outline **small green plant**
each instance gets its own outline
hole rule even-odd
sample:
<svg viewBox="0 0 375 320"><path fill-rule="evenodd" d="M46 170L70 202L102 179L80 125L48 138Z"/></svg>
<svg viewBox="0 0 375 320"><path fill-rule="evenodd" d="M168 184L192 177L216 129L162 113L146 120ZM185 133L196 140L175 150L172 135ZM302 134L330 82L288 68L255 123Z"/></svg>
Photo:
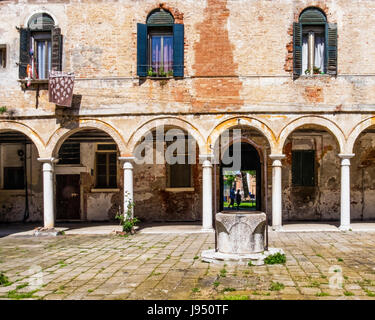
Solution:
<svg viewBox="0 0 375 320"><path fill-rule="evenodd" d="M371 297L375 297L375 293L367 289L362 289L366 292L367 296Z"/></svg>
<svg viewBox="0 0 375 320"><path fill-rule="evenodd" d="M346 296L354 296L354 293L353 293L349 291L345 291L344 294Z"/></svg>
<svg viewBox="0 0 375 320"><path fill-rule="evenodd" d="M133 212L134 202L129 202L128 205L127 209L126 214L124 214L120 213L120 209L116 215L115 218L119 220L120 220L120 225L122 225L123 231L124 232L134 234L135 232L135 225L139 222L139 218L133 217L132 210Z"/></svg>
<svg viewBox="0 0 375 320"><path fill-rule="evenodd" d="M343 262L343 259L341 258L336 259L339 261L337 262Z"/></svg>
<svg viewBox="0 0 375 320"><path fill-rule="evenodd" d="M249 300L249 297L245 295L226 295L221 299L224 300Z"/></svg>
<svg viewBox="0 0 375 320"><path fill-rule="evenodd" d="M224 287L223 292L232 292L237 290L235 288L227 287L229 288L225 288Z"/></svg>
<svg viewBox="0 0 375 320"><path fill-rule="evenodd" d="M248 266L253 266L253 264L251 260L248 262Z"/></svg>
<svg viewBox="0 0 375 320"><path fill-rule="evenodd" d="M277 282L272 282L269 289L271 291L279 291L283 289L284 289L285 285L284 287L284 284Z"/></svg>
<svg viewBox="0 0 375 320"><path fill-rule="evenodd" d="M226 277L227 270L224 268L220 270L220 276L222 277Z"/></svg>
<svg viewBox="0 0 375 320"><path fill-rule="evenodd" d="M271 265L274 264L285 264L286 260L286 258L285 254L282 254L278 252L279 253L274 254L269 256L264 259L264 263L267 264Z"/></svg>
<svg viewBox="0 0 375 320"><path fill-rule="evenodd" d="M311 287L315 287L319 288L320 287L320 283L317 281L312 281L310 285Z"/></svg>
<svg viewBox="0 0 375 320"><path fill-rule="evenodd" d="M16 289L17 290L27 287L29 284L30 283L24 283L22 284L17 286Z"/></svg>
<svg viewBox="0 0 375 320"><path fill-rule="evenodd" d="M199 259L199 257L197 256L195 256L194 259L195 260Z"/></svg>
<svg viewBox="0 0 375 320"><path fill-rule="evenodd" d="M323 258L324 257L320 254L316 254L317 257Z"/></svg>
<svg viewBox="0 0 375 320"><path fill-rule="evenodd" d="M91 293L95 290L92 289L88 289L88 293Z"/></svg>
<svg viewBox="0 0 375 320"><path fill-rule="evenodd" d="M219 281L215 281L213 284L216 289L220 284L220 282Z"/></svg>
<svg viewBox="0 0 375 320"><path fill-rule="evenodd" d="M12 290L7 293L7 298L16 300L32 298L36 298L36 296L34 296L34 292L35 293L39 290L30 291L32 292L22 293L18 293L17 290Z"/></svg>
<svg viewBox="0 0 375 320"><path fill-rule="evenodd" d="M6 287L11 285L13 283L11 282L10 282L8 278L4 273L0 272L0 286L2 286Z"/></svg>
<svg viewBox="0 0 375 320"><path fill-rule="evenodd" d="M329 296L329 294L325 292L320 292L315 295L319 297Z"/></svg>
<svg viewBox="0 0 375 320"><path fill-rule="evenodd" d="M6 112L7 112L7 107L6 106L2 106L1 108L0 106L0 114L2 114Z"/></svg>
<svg viewBox="0 0 375 320"><path fill-rule="evenodd" d="M196 288L192 288L192 292L195 293L196 293L200 292L200 288L194 287Z"/></svg>

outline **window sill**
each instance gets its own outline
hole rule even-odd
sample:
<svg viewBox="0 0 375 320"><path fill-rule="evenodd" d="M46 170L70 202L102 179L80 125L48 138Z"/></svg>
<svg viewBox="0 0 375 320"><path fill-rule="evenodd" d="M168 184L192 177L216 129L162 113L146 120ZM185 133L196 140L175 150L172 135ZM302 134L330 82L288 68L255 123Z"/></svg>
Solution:
<svg viewBox="0 0 375 320"><path fill-rule="evenodd" d="M103 189L97 188L95 189L91 189L91 193L113 193L118 192L121 190L118 188L113 188Z"/></svg>
<svg viewBox="0 0 375 320"><path fill-rule="evenodd" d="M168 192L172 192L176 193L181 192L194 192L195 190L195 188L193 187L182 187L180 188L166 188L165 191Z"/></svg>
<svg viewBox="0 0 375 320"><path fill-rule="evenodd" d="M30 80L30 83L33 84L48 84L49 82L49 80L47 79L40 79L36 80ZM29 81L25 79L19 79L18 82L22 83L26 83L25 84Z"/></svg>
<svg viewBox="0 0 375 320"><path fill-rule="evenodd" d="M308 75L305 74L301 75L298 77L307 79L314 78L318 78L323 77L323 78L327 77L331 77L335 75L325 74L318 74Z"/></svg>
<svg viewBox="0 0 375 320"><path fill-rule="evenodd" d="M169 80L175 78L172 76L167 77L155 76L148 76L145 78L152 80Z"/></svg>
<svg viewBox="0 0 375 320"><path fill-rule="evenodd" d="M0 189L0 191L2 194L17 195L25 195L25 189Z"/></svg>
<svg viewBox="0 0 375 320"><path fill-rule="evenodd" d="M31 90L35 89L39 90L40 89L45 90L43 89L48 90L48 85L49 81L48 79L38 80L30 80L30 86L27 86L28 80L24 79L20 79L17 81L21 83L21 88L24 90Z"/></svg>

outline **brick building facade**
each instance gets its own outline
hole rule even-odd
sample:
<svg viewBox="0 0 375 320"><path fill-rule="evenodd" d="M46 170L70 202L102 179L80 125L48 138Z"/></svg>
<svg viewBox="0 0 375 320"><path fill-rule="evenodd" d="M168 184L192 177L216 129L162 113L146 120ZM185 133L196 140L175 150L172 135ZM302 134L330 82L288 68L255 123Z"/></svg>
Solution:
<svg viewBox="0 0 375 320"><path fill-rule="evenodd" d="M352 220L374 219L375 186L373 182L375 174L375 46L371 40L375 33L375 4L370 0L357 2L347 1L274 0L231 1L223 0L157 2L153 0L88 1L70 0L16 0L0 2L0 108L0 221L43 221L48 226L56 220L112 220L125 201L135 200L134 215L146 221L202 221L210 229L212 214L220 209L222 182L220 164L212 165L215 144L226 129L241 128L241 142L251 144L259 154L259 209L266 212L276 230L287 220L340 221L343 229L348 229ZM144 135L162 128L178 128L197 142L197 163L185 168L191 177L182 182L174 176L180 173L165 164L134 164L135 147L140 144ZM48 101L48 71L53 68L76 74L72 107L62 107ZM161 58L155 58L152 50L158 43L162 43ZM27 67L36 58L32 76ZM155 59L162 67L154 68ZM133 195L127 200L128 190ZM174 53L168 58L168 50Z"/></svg>

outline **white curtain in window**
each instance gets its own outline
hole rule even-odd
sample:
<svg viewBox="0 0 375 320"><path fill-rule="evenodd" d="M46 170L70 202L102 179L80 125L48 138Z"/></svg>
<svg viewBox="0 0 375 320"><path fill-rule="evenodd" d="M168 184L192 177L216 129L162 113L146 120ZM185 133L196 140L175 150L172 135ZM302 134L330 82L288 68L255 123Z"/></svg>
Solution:
<svg viewBox="0 0 375 320"><path fill-rule="evenodd" d="M306 36L304 36L302 40L302 73L304 76L306 69L307 71L308 65L308 37Z"/></svg>
<svg viewBox="0 0 375 320"><path fill-rule="evenodd" d="M37 55L38 59L37 63L38 67L38 75L39 79L43 79L45 75L45 52L46 48L45 43L44 41L38 41L37 44L37 51L38 49Z"/></svg>
<svg viewBox="0 0 375 320"><path fill-rule="evenodd" d="M314 63L315 67L320 68L320 71L322 72L326 71L324 70L325 62L325 40L323 36L315 35L315 59Z"/></svg>

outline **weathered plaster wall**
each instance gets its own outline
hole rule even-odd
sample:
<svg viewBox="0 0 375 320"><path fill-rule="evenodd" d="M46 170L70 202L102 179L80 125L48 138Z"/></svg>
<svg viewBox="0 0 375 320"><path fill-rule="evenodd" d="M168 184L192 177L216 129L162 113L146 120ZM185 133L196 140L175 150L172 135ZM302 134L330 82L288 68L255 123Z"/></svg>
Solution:
<svg viewBox="0 0 375 320"><path fill-rule="evenodd" d="M200 153L210 153L211 140L227 123L231 125L241 118L247 118L248 124L268 134L268 143L271 147L270 153L281 153L284 146L280 139L307 116L309 123L320 125L339 135L340 147L332 145L321 160L320 189L311 196L312 201L303 201L288 190L284 206L285 218L298 218L303 211L306 218L338 219L339 161L337 153L351 153L356 135L375 122L375 59L375 2L370 0L359 1L339 0L316 1L312 0L242 0L168 1L164 6L174 14L177 22L185 24L185 79L161 81L140 81L136 75L136 24L145 22L148 13L161 4L155 0L106 0L100 1L59 0L53 1L31 0L0 1L0 25L0 44L8 44L7 69L0 69L0 106L6 106L9 111L0 116L0 130L13 129L26 133L36 143L41 157L49 157L66 132L85 126L88 120L91 125L119 137L121 155L131 155L134 135L144 126L159 121L179 126L200 136L204 147ZM48 93L45 89L38 92L31 90L22 91L18 81L19 34L16 28L25 25L29 16L38 11L50 13L61 28L64 36L63 69L76 73L74 104L71 109L59 108L48 102ZM338 76L292 79L291 27L301 11L308 6L319 6L326 14L329 22L338 23ZM165 215L167 205L173 207L184 206L188 219L198 219L200 210L200 180L193 194L168 194L163 196L162 168L135 168L135 187L138 191L140 214L146 217L147 203L159 203L157 219L172 219L176 216ZM94 217L109 215L113 217L121 200L121 192L103 195L91 194L92 176L87 172L81 174L87 199L83 202L86 214L103 203L103 215L95 212ZM358 193L359 181L354 184L352 207L354 217L371 215L372 192ZM269 189L269 213L271 208L271 161L268 165ZM157 181L153 187L146 186L138 176ZM290 181L290 170L286 162L283 180ZM325 145L331 146L331 142L324 137L323 150ZM147 198L152 190L155 198ZM325 167L336 174L326 173ZM363 207L359 201L370 203ZM119 172L120 189L122 179ZM365 189L371 190L370 183Z"/></svg>

